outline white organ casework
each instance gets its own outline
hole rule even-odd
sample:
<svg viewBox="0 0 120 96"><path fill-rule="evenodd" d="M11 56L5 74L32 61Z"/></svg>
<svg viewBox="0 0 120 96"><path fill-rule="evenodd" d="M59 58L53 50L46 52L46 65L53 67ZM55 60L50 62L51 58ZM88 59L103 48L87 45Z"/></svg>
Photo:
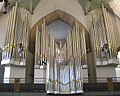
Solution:
<svg viewBox="0 0 120 96"><path fill-rule="evenodd" d="M117 59L117 52L115 38L113 27L112 22L112 20L110 16L103 4L102 5L102 14L99 14L99 16L97 20L94 19L93 21L94 33L94 45L96 46L94 46L96 53L97 66L98 65L105 65L114 64L118 64Z"/></svg>
<svg viewBox="0 0 120 96"><path fill-rule="evenodd" d="M43 77L46 78L46 82L47 90L46 88L47 93L62 94L81 93L83 93L83 81L82 66L86 64L87 64L86 49L85 33L84 28L79 25L77 21L76 20L75 27L74 25L72 31L69 30L65 42L59 41L59 44L54 38L53 32L52 29L49 33L45 23L45 19L44 18L41 29L40 31L38 27L36 30L36 34L35 53L35 74L34 74L37 78L36 73L37 72L42 72ZM40 82L34 81L35 83L39 83ZM38 73L38 74L42 75L39 73ZM43 71L40 71L41 70Z"/></svg>
<svg viewBox="0 0 120 96"><path fill-rule="evenodd" d="M49 37L48 33L48 29L45 23L45 19L44 19L42 25L41 26L41 30L40 32L38 27L37 26L36 35L35 50L35 63L34 78L34 83L45 83L45 81L40 81L40 82L36 79L39 78L44 78L45 80L46 76L46 67L47 63L48 51L48 45L49 47L48 43L49 39L48 35Z"/></svg>
<svg viewBox="0 0 120 96"><path fill-rule="evenodd" d="M10 81L9 78L25 78L25 68L27 55L28 51L27 48L28 50L29 36L29 29L28 14L24 12L23 11L23 15L22 13L18 3L16 3L16 4L10 12L9 16L8 17L7 30L6 35L5 42L2 54L2 61L1 63L4 67L5 65L4 78L4 82L6 83L13 82L15 81Z"/></svg>

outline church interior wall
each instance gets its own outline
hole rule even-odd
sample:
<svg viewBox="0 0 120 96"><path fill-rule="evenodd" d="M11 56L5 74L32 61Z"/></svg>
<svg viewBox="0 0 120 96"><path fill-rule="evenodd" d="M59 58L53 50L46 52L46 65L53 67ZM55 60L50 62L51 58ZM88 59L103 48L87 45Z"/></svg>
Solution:
<svg viewBox="0 0 120 96"><path fill-rule="evenodd" d="M37 7L34 11L32 17L32 21L31 28L33 27L36 22L48 14L56 10L61 10L71 15L81 22L90 33L90 28L92 27L91 25L92 17L91 19L91 14L89 14L86 16L85 17L84 12L77 0L64 0L64 3L63 0L41 0L41 3L40 1ZM7 17L8 17L9 13L5 15L1 15L0 18L0 48L3 48L4 44L5 37L6 33ZM110 13L110 15L112 18L115 34L116 38L116 42L118 48L120 45L119 39L120 35L120 18L117 17ZM104 70L106 70L104 67L103 69L101 68L96 70L98 71L100 70L105 73ZM87 77L86 68L83 73L85 73L86 78ZM99 8L97 11L100 12ZM15 69L15 68L16 67L12 68ZM98 75L100 74L98 73L97 73ZM113 74L114 76L116 75L114 74ZM101 77L101 74L100 75Z"/></svg>
<svg viewBox="0 0 120 96"><path fill-rule="evenodd" d="M81 22L86 28L88 31L89 27L88 24L89 24L87 20L86 19L90 16L86 16L85 17L84 12L82 8L78 2L77 0L64 0L64 3L63 0L58 0L60 1L56 0L41 0L36 8L33 12L32 21L32 26L39 20L43 17L52 12L56 10L60 10L65 12L71 15Z"/></svg>

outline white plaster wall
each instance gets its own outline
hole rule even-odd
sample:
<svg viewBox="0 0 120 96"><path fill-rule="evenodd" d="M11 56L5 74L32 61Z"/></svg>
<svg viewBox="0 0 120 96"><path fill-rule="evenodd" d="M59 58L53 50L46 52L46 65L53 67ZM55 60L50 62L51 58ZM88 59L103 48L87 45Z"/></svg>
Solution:
<svg viewBox="0 0 120 96"><path fill-rule="evenodd" d="M4 72L4 83L9 83L9 79L8 79L10 76L10 68L11 70L10 66L6 66Z"/></svg>
<svg viewBox="0 0 120 96"><path fill-rule="evenodd" d="M51 29L53 30L54 38L57 39L65 39L67 37L68 31L68 30L72 30L72 27L60 20L56 20L56 21L51 23L51 24L48 25L48 29L50 33Z"/></svg>
<svg viewBox="0 0 120 96"><path fill-rule="evenodd" d="M97 77L116 77L116 71L114 66L106 66L102 67L97 67Z"/></svg>
<svg viewBox="0 0 120 96"><path fill-rule="evenodd" d="M117 69L113 66L103 66L101 67L96 67L96 72L97 76L98 80L97 78L98 81L96 82L105 82L106 81L107 83L107 78L110 77L120 77L120 69ZM84 78L88 78L88 74L87 69L83 69L83 78ZM85 79L84 79L84 82L89 82ZM113 79L116 80L116 78ZM101 78L102 77L104 78ZM119 78L119 80L120 80L120 79Z"/></svg>
<svg viewBox="0 0 120 96"><path fill-rule="evenodd" d="M83 74L83 78L88 78L88 70L86 69L82 69Z"/></svg>
<svg viewBox="0 0 120 96"><path fill-rule="evenodd" d="M120 67L118 68L116 68L116 73L117 77L120 77ZM120 78L119 79L120 81Z"/></svg>
<svg viewBox="0 0 120 96"><path fill-rule="evenodd" d="M17 78L21 78L20 81L22 83L26 82L25 81L25 67L13 66L5 66L4 75L4 83L14 83L14 79Z"/></svg>
<svg viewBox="0 0 120 96"><path fill-rule="evenodd" d="M24 78L19 81L22 83L26 82L25 81L25 75L26 71L25 73L25 67L14 66L10 66L10 77L8 78ZM11 83L15 82L13 81L15 80L10 80Z"/></svg>
<svg viewBox="0 0 120 96"><path fill-rule="evenodd" d="M32 20L32 26L41 18L54 11L59 9L60 10L61 10L71 15L80 21L86 28L87 29L89 29L89 25L90 23L88 21L88 17L90 16L86 16L85 17L84 12L82 8L77 0L41 0L36 8L33 13Z"/></svg>
<svg viewBox="0 0 120 96"><path fill-rule="evenodd" d="M34 83L46 83L45 78L46 78L46 69L34 69ZM40 78L44 78L44 79L40 79ZM38 79L37 80L37 78L38 78Z"/></svg>
<svg viewBox="0 0 120 96"><path fill-rule="evenodd" d="M10 78L25 78L25 67L13 66L11 66L11 71Z"/></svg>
<svg viewBox="0 0 120 96"><path fill-rule="evenodd" d="M111 8L112 8L114 13L120 17L120 0L112 0L109 4Z"/></svg>

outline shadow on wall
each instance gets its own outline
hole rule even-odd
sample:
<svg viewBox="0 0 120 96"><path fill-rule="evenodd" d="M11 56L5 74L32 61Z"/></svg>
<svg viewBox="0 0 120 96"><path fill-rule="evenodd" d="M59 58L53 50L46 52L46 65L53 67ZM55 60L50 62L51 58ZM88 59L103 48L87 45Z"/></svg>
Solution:
<svg viewBox="0 0 120 96"><path fill-rule="evenodd" d="M1 78L4 78L4 70L3 66L1 66L2 55L1 48L0 50L0 83L4 82L1 80Z"/></svg>

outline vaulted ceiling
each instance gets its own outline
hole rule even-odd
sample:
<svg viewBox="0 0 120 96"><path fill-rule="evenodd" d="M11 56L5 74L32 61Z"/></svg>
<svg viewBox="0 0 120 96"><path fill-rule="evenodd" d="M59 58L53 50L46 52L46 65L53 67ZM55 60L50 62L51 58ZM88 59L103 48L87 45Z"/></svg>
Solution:
<svg viewBox="0 0 120 96"><path fill-rule="evenodd" d="M88 8L88 12L89 12L99 7L100 7L101 3L107 4L108 3L113 0L78 0L78 1L81 5L84 11L85 9L86 11L87 6ZM17 1L18 1L20 6L30 11L30 4L32 1L32 5L33 11L35 9L40 0L9 0L9 2L14 3ZM90 1L90 5L89 3Z"/></svg>
<svg viewBox="0 0 120 96"><path fill-rule="evenodd" d="M87 13L95 9L100 7L102 3L105 4L107 4L113 0L78 0L78 1L81 5L84 11Z"/></svg>
<svg viewBox="0 0 120 96"><path fill-rule="evenodd" d="M78 1L82 7L84 11L90 12L91 11L99 7L100 7L101 3L107 4L108 3L113 0L78 0ZM41 1L39 0L9 0L10 3L13 4L17 1L18 1L20 6L28 10L29 12L30 10L30 5L32 5L32 10L34 10L39 2Z"/></svg>
<svg viewBox="0 0 120 96"><path fill-rule="evenodd" d="M9 0L9 2L13 4L17 1L21 7L27 9L29 11L30 11L30 7L32 4L32 10L34 10L39 2L41 0Z"/></svg>
<svg viewBox="0 0 120 96"><path fill-rule="evenodd" d="M88 12L90 12L95 9L100 7L102 3L105 4L109 4L112 9L113 9L114 13L118 15L120 18L120 11L119 13L120 7L120 0L78 0L78 1L87 15ZM30 10L30 3L32 6L32 10L34 10L39 2L41 1L39 0L10 0L8 1L12 4L15 4L16 1L18 1L20 6L28 10L29 12ZM0 7L2 6L1 4Z"/></svg>

